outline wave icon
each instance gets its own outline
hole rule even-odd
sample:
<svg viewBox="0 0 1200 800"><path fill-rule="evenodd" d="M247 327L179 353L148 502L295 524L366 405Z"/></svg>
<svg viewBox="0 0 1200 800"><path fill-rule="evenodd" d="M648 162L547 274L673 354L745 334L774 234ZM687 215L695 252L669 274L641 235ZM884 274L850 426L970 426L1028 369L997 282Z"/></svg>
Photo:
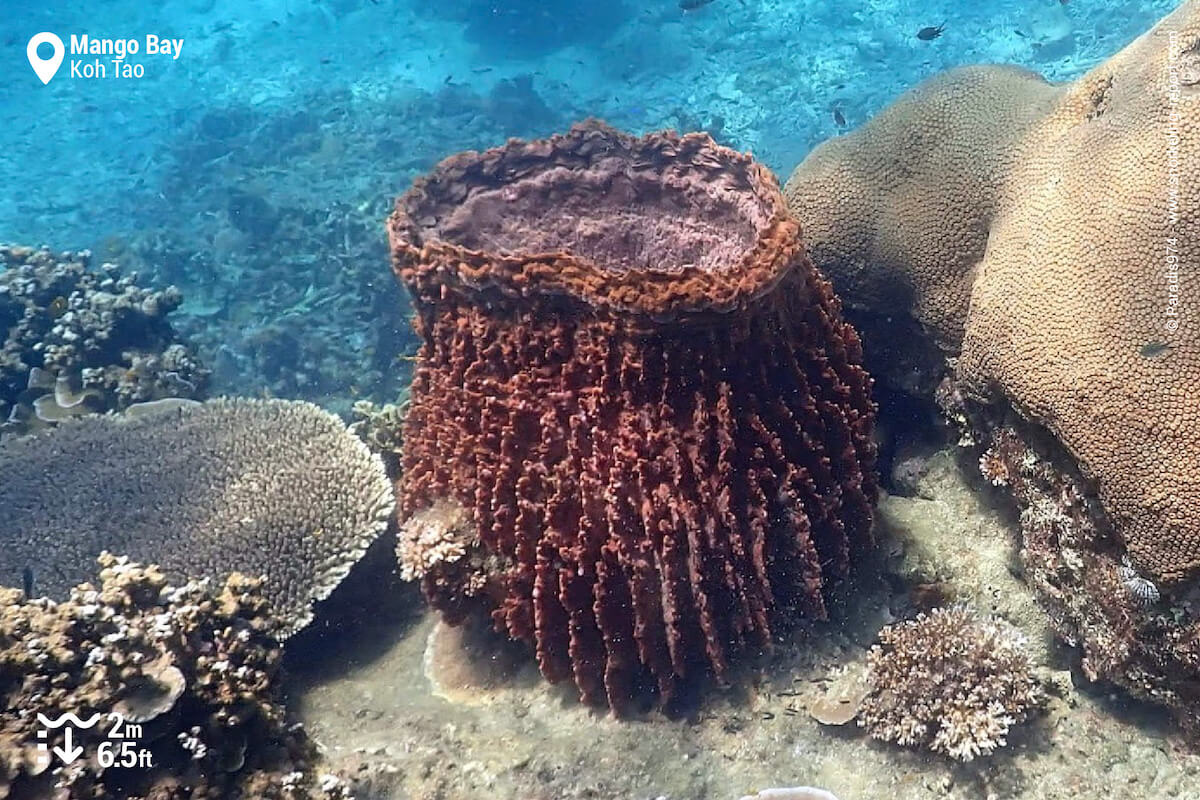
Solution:
<svg viewBox="0 0 1200 800"><path fill-rule="evenodd" d="M56 718L52 719L39 712L37 716L39 723L49 729L55 729L61 727L64 723L69 721L73 725L81 729L87 729L93 726L103 715L99 713L92 715L86 722L73 713L69 712L63 714Z"/></svg>

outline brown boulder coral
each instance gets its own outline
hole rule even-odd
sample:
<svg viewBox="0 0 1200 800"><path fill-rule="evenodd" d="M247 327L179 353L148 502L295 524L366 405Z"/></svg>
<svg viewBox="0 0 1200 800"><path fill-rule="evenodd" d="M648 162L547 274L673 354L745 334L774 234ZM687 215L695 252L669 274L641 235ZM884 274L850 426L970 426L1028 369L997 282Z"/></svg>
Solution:
<svg viewBox="0 0 1200 800"><path fill-rule="evenodd" d="M1010 486L1025 507L1026 565L1065 635L1088 648L1095 673L1177 705L1161 684L1163 675L1197 675L1200 604L1192 595L1200 564L1200 334L1189 298L1200 296L1200 232L1200 4L1189 1L1119 53L1070 85L1051 85L1031 74L1000 67L975 67L951 72L913 91L856 133L817 149L793 174L786 189L791 207L808 228L815 260L842 292L875 317L908 315L941 347L951 374L940 399L970 416L994 450L983 461L992 479ZM1142 600L1159 594L1138 581L1157 581L1180 614L1159 620ZM1102 625L1072 592L1120 612ZM1003 461L1028 446L1022 462ZM1043 475L1051 462L1059 476Z"/></svg>
<svg viewBox="0 0 1200 800"><path fill-rule="evenodd" d="M809 254L835 285L847 308L886 313L901 300L939 345L956 352L961 343L971 288L1004 192L998 177L1007 174L1021 158L1019 144L1033 125L1040 121L1061 91L1026 69L1003 66L968 66L937 75L910 91L856 131L830 140L817 147L793 173L784 189L790 207L804 226Z"/></svg>
<svg viewBox="0 0 1200 800"><path fill-rule="evenodd" d="M583 699L622 708L646 676L666 702L681 679L706 664L721 678L735 652L768 643L776 617L825 615L824 592L872 542L871 513L876 490L869 377L859 365L860 345L825 280L812 268L774 178L764 167L699 135L653 134L638 140L591 121L556 137L451 157L399 199L389 224L394 269L413 295L423 344L404 430L404 472L397 488L405 540L427 562L434 544L414 530L428 513L455 539L442 548L450 569L414 564L434 605L459 620L476 600L490 610L497 628L535 646L541 672L552 681L573 678ZM447 503L464 508L469 536Z"/></svg>
<svg viewBox="0 0 1200 800"><path fill-rule="evenodd" d="M1096 482L1104 505L1137 564L1158 578L1174 581L1200 568L1200 471L1195 466L1200 440L1200 335L1178 298L1200 295L1197 271L1171 268L1200 260L1200 5L1188 3L1120 53L1072 84L1053 87L1036 76L1004 67L975 67L953 71L911 92L861 130L817 149L793 174L786 188L791 206L806 227L815 261L847 296L879 313L905 307L957 361L956 378L973 397L1004 399L1057 436ZM1174 101L1164 80L1170 69L1180 80Z"/></svg>
<svg viewBox="0 0 1200 800"><path fill-rule="evenodd" d="M292 401L221 400L124 417L93 417L72 421L34 436L0 441L0 518L0 584L20 587L26 568L33 574L35 593L62 599L72 586L94 576L96 557L105 550L159 565L173 578L224 578L235 570L266 577L263 591L289 634L309 623L313 602L327 597L386 527L393 509L392 490L380 460L337 417L312 404Z"/></svg>

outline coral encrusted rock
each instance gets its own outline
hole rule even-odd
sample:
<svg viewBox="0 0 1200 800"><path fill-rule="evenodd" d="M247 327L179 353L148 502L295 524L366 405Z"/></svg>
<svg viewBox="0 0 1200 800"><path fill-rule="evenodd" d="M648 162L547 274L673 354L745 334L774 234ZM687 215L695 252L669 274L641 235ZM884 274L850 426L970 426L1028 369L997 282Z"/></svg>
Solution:
<svg viewBox="0 0 1200 800"><path fill-rule="evenodd" d="M159 570L105 554L100 559L99 583L76 586L64 602L24 598L20 590L0 589L0 787L0 797L8 800L114 798L177 800L239 796L296 800L348 798L348 786L343 781L322 780L313 770L317 750L301 728L288 719L283 703L278 619L271 616L259 582L234 574L219 588L204 581L172 586ZM73 745L83 749L81 756L64 765L56 754L39 753L38 742L65 749L62 730L51 730L49 739L39 739L39 714L55 720L65 713L98 723L73 729ZM101 759L105 746L119 762L144 749L135 766L104 766ZM123 723L139 725L136 737ZM122 720L114 730L115 714Z"/></svg>
<svg viewBox="0 0 1200 800"><path fill-rule="evenodd" d="M848 300L878 313L913 315L956 362L955 377L969 397L1004 401L1057 436L1096 484L1104 507L1138 569L1167 582L1200 572L1200 392L1200 326L1185 298L1200 296L1200 272L1182 266L1200 261L1200 7L1186 3L1152 30L1072 84L1052 86L1033 74L1006 67L974 67L953 71L915 89L858 131L819 147L792 175L786 189L790 204L807 231L814 259Z"/></svg>
<svg viewBox="0 0 1200 800"><path fill-rule="evenodd" d="M839 302L808 259L774 178L752 159L716 145L705 135L653 134L639 140L590 121L561 136L451 157L399 199L389 224L394 270L413 295L422 345L404 430L403 475L397 487L401 519L431 602L454 621L481 604L512 638L533 644L542 673L550 680L574 679L583 700L623 709L638 686L651 686L667 702L682 678L710 668L721 679L736 652L767 644L777 618L824 617L826 591L872 543L871 518L876 489L873 408L856 333L841 319ZM442 548L458 581L428 563L433 544L411 527L428 513L457 540ZM462 553L462 526L443 501L465 508L474 536Z"/></svg>
<svg viewBox="0 0 1200 800"><path fill-rule="evenodd" d="M1200 70L1200 2L1187 2L1117 54L1072 83L1053 86L1032 73L1005 67L973 67L949 72L911 91L861 129L818 148L794 171L784 192L808 235L814 260L854 310L873 366L873 345L897 339L897 330L921 329L938 356L937 399L983 448L981 464L989 480L1008 489L1022 509L1024 569L1063 638L1083 648L1087 672L1175 708L1188 728L1200 731L1200 391L1200 323L1195 303L1200 291Z"/></svg>
<svg viewBox="0 0 1200 800"><path fill-rule="evenodd" d="M982 619L966 608L934 609L930 614L884 628L868 656L867 682L870 687L858 715L858 722L875 738L908 746L922 746L966 762L1005 746L1010 729L1024 720L1046 700L1021 634L1015 628L998 619Z"/></svg>
<svg viewBox="0 0 1200 800"><path fill-rule="evenodd" d="M0 244L0 436L40 427L82 414L123 409L136 403L168 397L198 398L204 395L209 375L189 346L181 341L166 317L181 304L182 296L174 286L155 291L138 285L136 273L124 273L111 262L93 268L89 251L63 252Z"/></svg>
<svg viewBox="0 0 1200 800"><path fill-rule="evenodd" d="M235 571L266 578L262 591L284 622L284 635L300 629L311 619L313 602L326 597L385 529L393 509L392 486L379 459L337 417L311 404L291 401L221 400L133 416L84 418L30 437L6 439L0 445L0 583L20 588L28 574L36 593L62 599L72 586L94 577L96 557L104 550L159 565L174 579L223 578Z"/></svg>

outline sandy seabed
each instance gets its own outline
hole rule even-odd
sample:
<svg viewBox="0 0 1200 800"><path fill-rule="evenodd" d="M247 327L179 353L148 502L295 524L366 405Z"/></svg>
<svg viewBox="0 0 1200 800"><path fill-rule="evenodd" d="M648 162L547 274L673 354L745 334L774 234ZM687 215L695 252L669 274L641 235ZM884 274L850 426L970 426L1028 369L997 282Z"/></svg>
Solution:
<svg viewBox="0 0 1200 800"><path fill-rule="evenodd" d="M931 454L911 497L884 496L880 504L881 559L837 592L833 621L790 633L725 691L709 686L690 708L672 717L653 711L623 721L577 703L571 686L548 686L520 654L470 643L472 638L440 625L430 613L414 611L361 625L338 641L338 655L306 660L292 669L291 702L324 751L329 768L358 776L378 800L463 800L486 797L526 800L733 800L767 787L805 784L827 788L843 800L1081 800L1121 798L1200 800L1200 755L1189 751L1165 712L1085 681L1077 670L1078 655L1056 641L1018 572L1016 527L1005 506L968 474L972 466L949 449ZM1023 631L1051 695L1046 711L1015 731L1009 745L994 756L963 764L869 739L854 723L828 727L808 712L860 668L880 626L914 613L912 586L937 585L954 600L1003 617Z"/></svg>

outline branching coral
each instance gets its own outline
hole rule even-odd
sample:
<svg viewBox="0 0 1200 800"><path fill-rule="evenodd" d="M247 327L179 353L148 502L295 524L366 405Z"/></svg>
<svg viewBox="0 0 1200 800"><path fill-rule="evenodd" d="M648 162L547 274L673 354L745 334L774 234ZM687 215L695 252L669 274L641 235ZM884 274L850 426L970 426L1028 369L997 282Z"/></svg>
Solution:
<svg viewBox="0 0 1200 800"><path fill-rule="evenodd" d="M482 548L497 560L490 587L476 593L500 629L535 646L541 671L551 680L573 679L585 700L624 708L637 685L651 684L669 701L680 679L706 666L724 678L730 659L742 650L767 644L778 618L825 615L825 592L872 543L871 518L875 489L872 405L857 336L841 319L837 301L807 258L774 179L763 167L702 135L630 137L597 123L586 123L559 137L450 158L399 200L389 224L395 270L413 294L423 343L404 432L404 471L398 487L403 523L446 498L466 508ZM426 581L427 595L453 618L463 611L462 593L451 597Z"/></svg>
<svg viewBox="0 0 1200 800"><path fill-rule="evenodd" d="M397 403L378 404L365 400L356 401L351 410L356 420L348 428L365 442L368 447L382 458L390 476L394 478L399 476L403 437L402 433L403 423L409 407L408 394L406 390Z"/></svg>
<svg viewBox="0 0 1200 800"><path fill-rule="evenodd" d="M188 347L178 341L166 317L182 300L174 286L156 292L137 286L136 275L122 275L115 264L105 263L98 269L89 268L90 253L53 253L49 250L0 245L0 423L8 420L8 428L21 428L26 416L53 422L85 412L122 409L132 404L168 396L192 398L202 396L208 374Z"/></svg>
<svg viewBox="0 0 1200 800"><path fill-rule="evenodd" d="M0 731L0 798L154 798L158 800L242 796L296 800L349 797L346 785L337 780L321 789L311 767L317 753L300 728L287 720L280 693L278 623L270 617L258 583L234 574L218 593L205 582L170 586L161 571L107 555L101 556L100 586L80 585L64 603L24 599L18 590L0 589ZM102 714L105 723L75 730L74 746L83 747L83 756L65 764L38 755L39 713L52 719L69 712L83 719ZM112 729L111 712L141 725L142 735L133 746L150 750L152 765L102 767L95 755Z"/></svg>
<svg viewBox="0 0 1200 800"><path fill-rule="evenodd" d="M378 458L332 414L300 401L215 401L133 417L87 417L31 437L0 442L0 542L5 557L0 564L0 583L20 587L25 568L33 573L36 591L58 597L93 574L94 559L103 549L159 565L174 578L212 577L219 580L234 571L267 576L263 590L290 634L311 620L313 602L328 595L386 527L393 506L391 485Z"/></svg>
<svg viewBox="0 0 1200 800"><path fill-rule="evenodd" d="M858 714L858 721L873 737L907 746L922 746L966 762L1006 745L1009 731L1042 703L1044 696L1020 633L1000 620L982 620L966 608L936 609L930 613L883 629L868 657L867 681L871 687Z"/></svg>
<svg viewBox="0 0 1200 800"><path fill-rule="evenodd" d="M397 545L397 553L400 575L403 580L419 580L427 578L436 570L445 571L451 569L466 557L473 544L475 535L469 512L460 505L443 500L409 518L400 528Z"/></svg>

